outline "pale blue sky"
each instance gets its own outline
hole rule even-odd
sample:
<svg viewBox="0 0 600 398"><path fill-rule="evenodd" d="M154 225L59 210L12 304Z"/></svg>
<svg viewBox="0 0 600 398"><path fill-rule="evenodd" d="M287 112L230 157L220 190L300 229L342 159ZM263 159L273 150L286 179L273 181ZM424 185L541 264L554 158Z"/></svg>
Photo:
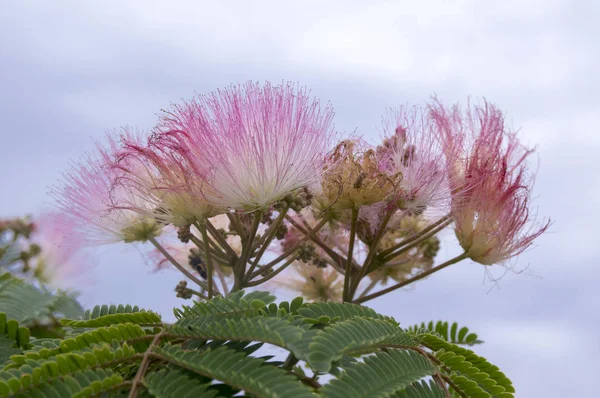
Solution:
<svg viewBox="0 0 600 398"><path fill-rule="evenodd" d="M296 81L312 89L314 95L335 105L338 130L362 134L374 140L385 107L426 100L434 92L447 104L471 96L485 96L506 111L509 124L520 129L523 142L537 145L540 163L535 194L538 213L556 220L550 231L538 240L535 248L519 258L515 267L528 270L520 274L507 274L496 287L485 280L484 266L465 262L403 292L395 292L371 304L406 324L432 319L455 320L472 328L486 343L476 349L499 366L514 380L519 397L588 397L598 396L599 317L598 264L600 253L595 226L599 225L600 186L594 182L598 173L600 88L598 47L600 6L594 1L531 0L527 1L364 1L242 2L145 2L105 1L3 2L0 17L0 117L3 125L0 134L0 217L36 212L51 201L45 194L70 161L93 147L92 138L99 138L108 130L127 125L150 129L159 110L180 99L245 80ZM175 273L148 274L149 268L134 247L112 246L94 250L93 284L85 287L83 301L88 305L104 302L129 302L167 312L178 302L171 291L179 278ZM440 261L458 251L451 234L446 235Z"/></svg>

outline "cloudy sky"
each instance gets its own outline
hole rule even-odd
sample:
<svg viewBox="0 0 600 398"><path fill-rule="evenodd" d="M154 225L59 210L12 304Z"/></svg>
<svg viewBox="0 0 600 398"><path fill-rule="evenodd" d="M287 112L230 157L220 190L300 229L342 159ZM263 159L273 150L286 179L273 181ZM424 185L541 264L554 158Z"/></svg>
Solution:
<svg viewBox="0 0 600 398"><path fill-rule="evenodd" d="M593 226L600 224L598 172L600 89L598 44L600 3L593 1L534 0L524 1L403 1L201 2L100 1L3 2L0 14L0 176L1 180L0 217L34 213L49 206L48 190L68 164L93 146L93 139L118 126L152 127L159 110L180 99L246 80L295 81L307 86L324 102L331 101L336 110L336 127L341 131L356 132L374 140L385 107L427 100L434 93L447 104L483 95L506 111L508 123L520 130L522 141L538 147L539 165L535 195L537 213L555 220L551 230L513 264L524 273L508 273L496 284L488 282L482 265L464 262L410 289L387 296L371 305L407 324L430 319L455 320L472 328L486 343L476 349L506 372L516 384L518 397L592 397L599 388L597 360L600 295L598 289L600 250ZM137 247L110 246L96 250L89 263L92 282L84 287L83 300L87 306L102 302L129 302L167 312L178 303L171 292L179 277L174 273L151 274ZM458 252L450 233L444 241L439 261Z"/></svg>

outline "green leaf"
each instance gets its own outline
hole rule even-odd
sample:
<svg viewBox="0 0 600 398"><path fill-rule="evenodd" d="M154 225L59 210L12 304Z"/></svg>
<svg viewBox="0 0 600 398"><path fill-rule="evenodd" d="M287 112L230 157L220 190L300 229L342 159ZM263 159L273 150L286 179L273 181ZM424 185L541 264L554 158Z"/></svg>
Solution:
<svg viewBox="0 0 600 398"><path fill-rule="evenodd" d="M110 313L87 320L81 320L61 319L61 325L77 328L88 328L106 326L117 324L131 323L132 324L160 324L162 321L159 315L150 311L140 310L142 311L127 313Z"/></svg>
<svg viewBox="0 0 600 398"><path fill-rule="evenodd" d="M170 328L176 334L208 340L257 341L268 343L293 350L294 344L303 337L305 329L294 325L291 321L284 318L260 317L225 316L221 314L214 314L206 316L190 317L183 318Z"/></svg>
<svg viewBox="0 0 600 398"><path fill-rule="evenodd" d="M334 380L329 384L322 388L321 393L324 398L383 398L388 397L392 394L401 391L414 382L436 373L437 367L432 365L425 357L413 351L393 350L388 353L384 352L379 352L372 356L365 358L364 362L350 365L339 380Z"/></svg>
<svg viewBox="0 0 600 398"><path fill-rule="evenodd" d="M264 363L263 359L250 357L240 352L224 347L214 350L200 351L187 351L172 345L155 349L160 358L163 358L174 364L204 376L212 378L226 383L256 397L273 398L285 398L289 397L302 398L315 397L310 389L299 382L296 378L280 368Z"/></svg>
<svg viewBox="0 0 600 398"><path fill-rule="evenodd" d="M501 394L504 398L512 397L515 391L511 381L497 367L468 349L449 343L437 336L432 334L424 334L420 336L422 344L434 351L437 358L448 368L452 371L451 376L452 381L467 394L479 396L483 397L488 396L495 396Z"/></svg>
<svg viewBox="0 0 600 398"><path fill-rule="evenodd" d="M393 318L381 315L370 308L356 304L346 303L321 302L317 303L311 303L307 304L298 310L298 313L311 323L323 323L321 322L313 322L316 320L318 321L324 318L330 320L343 321L359 317L364 318L384 320L398 325L396 321Z"/></svg>
<svg viewBox="0 0 600 398"><path fill-rule="evenodd" d="M68 312L71 316L80 316L83 312L78 304L73 297L61 292L54 294L42 291L36 287L16 277L9 273L0 274L0 308L7 314L8 318L15 320L25 325L31 325L34 320L36 324L51 322L55 312L60 313Z"/></svg>
<svg viewBox="0 0 600 398"><path fill-rule="evenodd" d="M157 372L150 373L145 376L144 384L152 396L159 398L213 398L218 395L218 391L214 389L210 389L211 384L206 382L202 383L188 376L181 371L175 370L166 370L164 369Z"/></svg>
<svg viewBox="0 0 600 398"><path fill-rule="evenodd" d="M415 339L408 335L396 325L387 321L376 319L354 318L346 321L339 322L318 331L308 346L308 353L307 357L309 365L317 371L328 372L333 362L338 360L346 353L370 351L374 348L389 345L414 345ZM403 342L407 344L399 344Z"/></svg>
<svg viewBox="0 0 600 398"><path fill-rule="evenodd" d="M477 334L473 333L469 333L469 329L466 327L459 328L458 324L454 321L450 326L448 322L438 321L435 323L431 321L426 325L424 322L419 325L414 325L408 328L408 331L417 335L422 334L433 334L451 343L456 344L473 345L483 343L478 338Z"/></svg>
<svg viewBox="0 0 600 398"><path fill-rule="evenodd" d="M424 381L417 383L415 383L408 387L403 391L395 394L390 397L395 398L445 398L446 396L445 391L432 380L428 382Z"/></svg>
<svg viewBox="0 0 600 398"><path fill-rule="evenodd" d="M216 297L210 300L203 302L197 302L192 306L183 306L182 309L175 309L174 314L179 319L190 316L195 316L215 314L246 314L257 313L275 300L275 297L268 292L251 292L246 295L244 289L231 294L225 298L221 297Z"/></svg>

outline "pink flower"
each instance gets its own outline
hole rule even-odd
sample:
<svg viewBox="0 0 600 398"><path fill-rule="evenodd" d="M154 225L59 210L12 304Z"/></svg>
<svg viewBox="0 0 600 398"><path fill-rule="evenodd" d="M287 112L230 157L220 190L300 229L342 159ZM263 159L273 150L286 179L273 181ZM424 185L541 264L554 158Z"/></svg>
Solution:
<svg viewBox="0 0 600 398"><path fill-rule="evenodd" d="M160 234L161 226L157 221L135 210L144 208L151 212L151 202L132 191L120 183L121 174L113 167L113 159L121 156L117 138L109 135L107 147L98 146L96 154L85 156L81 162L71 165L71 170L63 174L63 180L60 185L53 188L50 194L55 198L60 209L73 225L73 232L79 236L85 238L86 243L102 244L122 241L129 242L140 240L145 240L149 237Z"/></svg>
<svg viewBox="0 0 600 398"><path fill-rule="evenodd" d="M503 113L491 104L484 102L483 106L468 107L464 115L457 105L450 112L437 102L431 108L431 114L440 130L441 139L446 152L451 154L449 167L451 186L453 194L452 206L456 235L460 243L471 259L482 264L489 265L502 262L525 251L549 226L549 220L539 226L532 217L530 212L531 190L534 180L534 175L528 173L528 157L534 151L521 145L515 134L505 127Z"/></svg>
<svg viewBox="0 0 600 398"><path fill-rule="evenodd" d="M395 183L394 199L399 208L410 214L419 214L429 207L439 207L449 204L450 194L448 187L447 161L437 135L436 126L427 113L419 107L415 106L410 108L403 107L396 111L390 110L383 120L384 131L386 135L383 146L378 147L378 160L380 169L386 173Z"/></svg>
<svg viewBox="0 0 600 398"><path fill-rule="evenodd" d="M208 202L207 193L212 192L211 188L206 182L204 176L205 170L197 169L199 162L191 163L189 157L183 155L189 152L168 134L155 134L146 141L140 136L129 134L121 140L120 156L112 157L112 168L118 175L119 183L129 189L133 197L142 198L152 206L136 201L131 201L124 207L156 219L163 223L168 223L178 226L185 226L210 217L218 213L219 209Z"/></svg>
<svg viewBox="0 0 600 398"><path fill-rule="evenodd" d="M262 86L251 82L241 86L232 86L208 95L202 95L181 105L177 105L163 119L161 128L164 134L174 137L181 144L180 155L185 158L193 171L210 186L210 190L205 190L205 195L215 206L244 210L253 210L268 207L294 191L318 181L322 168L322 163L332 135L331 120L334 113L330 107L321 109L317 100L312 100L306 91L292 84L272 86L268 83Z"/></svg>
<svg viewBox="0 0 600 398"><path fill-rule="evenodd" d="M84 272L90 269L91 265L88 259L84 260L79 250L83 239L74 231L75 225L72 220L61 214L44 214L34 220L34 231L30 238L30 243L37 245L41 251L29 264L33 269L34 275L42 282L52 287L65 289L74 287Z"/></svg>

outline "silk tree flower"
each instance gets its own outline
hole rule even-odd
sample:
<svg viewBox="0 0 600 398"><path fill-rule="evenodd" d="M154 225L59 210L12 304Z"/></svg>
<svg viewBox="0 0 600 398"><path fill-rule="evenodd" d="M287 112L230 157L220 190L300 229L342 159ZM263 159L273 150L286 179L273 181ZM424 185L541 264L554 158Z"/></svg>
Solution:
<svg viewBox="0 0 600 398"><path fill-rule="evenodd" d="M198 169L199 162L189 162L190 158L181 154L187 153L187 149L183 148L169 135L154 134L145 141L142 136L129 134L121 141L120 155L112 162L112 167L119 175L119 182L132 192L132 197L142 198L151 204L150 206L137 200L132 201L124 207L153 218L162 223L178 226L186 226L206 219L224 211L213 205L207 200L207 193L214 190L207 184L204 175L207 169Z"/></svg>
<svg viewBox="0 0 600 398"><path fill-rule="evenodd" d="M394 185L394 181L379 169L375 150L363 142L356 140L343 140L327 157L327 172L322 176L321 185L315 195L313 205L319 210L331 209L338 210L358 209L363 206L367 206L384 201Z"/></svg>
<svg viewBox="0 0 600 398"><path fill-rule="evenodd" d="M90 267L89 259L84 260L79 250L82 243L82 237L75 233L76 224L63 214L43 214L34 220L34 230L27 242L35 246L39 252L29 263L35 277L44 284L56 288L66 289L75 287L77 283Z"/></svg>
<svg viewBox="0 0 600 398"><path fill-rule="evenodd" d="M162 225L153 218L132 209L146 208L149 212L153 206L147 199L139 196L120 183L120 175L113 167L111 158L120 156L120 150L115 135L109 135L107 148L97 144L97 153L85 156L80 162L72 165L70 170L63 174L63 179L60 184L52 189L51 194L55 199L60 210L73 224L73 232L90 244L100 244L120 242L144 241L161 233Z"/></svg>
<svg viewBox="0 0 600 398"><path fill-rule="evenodd" d="M534 152L521 144L514 133L505 127L503 113L493 105L486 102L481 106L470 107L463 113L457 105L451 111L436 102L431 108L431 115L440 130L442 142L447 153L455 152L459 155L449 167L452 184L452 213L455 223L455 230L458 241L471 259L485 265L500 263L522 253L549 227L549 221L538 224L530 213L531 191L534 181L534 175L528 172L528 157ZM467 185L469 189L460 189Z"/></svg>
<svg viewBox="0 0 600 398"><path fill-rule="evenodd" d="M382 123L385 135L384 143L377 148L377 157L380 170L384 172L393 180L397 182L393 190L393 200L399 208L409 214L420 214L427 208L442 208L448 205L450 201L450 194L448 185L447 160L437 135L436 126L426 111L419 107L403 107L398 110L389 110ZM445 154L452 156L452 152Z"/></svg>
<svg viewBox="0 0 600 398"><path fill-rule="evenodd" d="M181 144L180 155L185 158L193 171L211 187L204 194L214 205L245 211L267 208L295 191L311 184L318 180L323 168L323 160L333 134L331 121L333 114L332 107L321 108L318 101L310 98L307 91L292 84L273 86L267 83L263 86L250 82L242 86L232 86L208 95L201 95L181 105L177 105L163 117L160 128L163 133L177 138Z"/></svg>

